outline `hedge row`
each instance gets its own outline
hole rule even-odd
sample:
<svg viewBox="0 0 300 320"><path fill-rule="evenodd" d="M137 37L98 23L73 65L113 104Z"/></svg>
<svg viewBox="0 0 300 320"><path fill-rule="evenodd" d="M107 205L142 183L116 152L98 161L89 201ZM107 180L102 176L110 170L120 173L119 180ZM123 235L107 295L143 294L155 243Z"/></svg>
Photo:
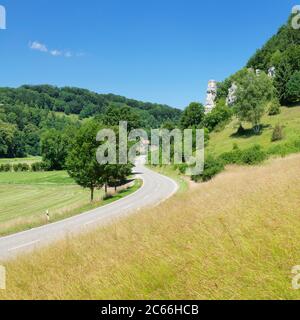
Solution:
<svg viewBox="0 0 300 320"><path fill-rule="evenodd" d="M46 168L42 162L37 162L30 165L26 163L21 163L11 164L9 163L0 165L0 172L30 172L28 171L34 172L45 171Z"/></svg>

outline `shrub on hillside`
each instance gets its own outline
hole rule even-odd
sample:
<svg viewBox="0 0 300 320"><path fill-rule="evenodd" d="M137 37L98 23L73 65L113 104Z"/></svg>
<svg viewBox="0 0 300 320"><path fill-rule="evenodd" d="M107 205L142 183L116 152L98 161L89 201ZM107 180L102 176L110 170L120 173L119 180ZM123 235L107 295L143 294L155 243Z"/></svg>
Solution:
<svg viewBox="0 0 300 320"><path fill-rule="evenodd" d="M267 159L267 153L263 150L262 150L261 146L257 145L243 151L241 156L241 160L242 164L253 165L261 163Z"/></svg>
<svg viewBox="0 0 300 320"><path fill-rule="evenodd" d="M282 140L284 137L283 130L283 126L282 126L278 124L277 124L274 129L272 135L271 141L274 142Z"/></svg>
<svg viewBox="0 0 300 320"><path fill-rule="evenodd" d="M194 176L193 175L192 180L197 182L202 181L204 181L205 182L210 180L218 174L224 170L224 166L223 162L219 159L215 158L212 156L208 156L205 161L204 166L204 170L202 174L200 175Z"/></svg>
<svg viewBox="0 0 300 320"><path fill-rule="evenodd" d="M202 123L202 125L210 131L210 132L214 130L222 131L226 125L231 119L233 114L233 110L227 106L226 105L225 100L220 100L222 101L219 101L216 107L212 111L212 112L207 114L204 119Z"/></svg>
<svg viewBox="0 0 300 320"><path fill-rule="evenodd" d="M276 100L273 100L269 105L268 115L273 116L277 115L281 113L281 111L280 107L281 107L279 102L276 98Z"/></svg>
<svg viewBox="0 0 300 320"><path fill-rule="evenodd" d="M239 148L237 144L234 144L233 149L232 151L224 153L219 157L222 162L223 160L224 165L231 164L237 164L241 163L241 158L242 152Z"/></svg>
<svg viewBox="0 0 300 320"><path fill-rule="evenodd" d="M244 150L240 150L236 144L231 152L229 152L223 153L219 158L224 164L225 165L231 164L250 165L258 164L266 160L267 156L266 152L262 150L262 148L258 145L256 145L250 148Z"/></svg>

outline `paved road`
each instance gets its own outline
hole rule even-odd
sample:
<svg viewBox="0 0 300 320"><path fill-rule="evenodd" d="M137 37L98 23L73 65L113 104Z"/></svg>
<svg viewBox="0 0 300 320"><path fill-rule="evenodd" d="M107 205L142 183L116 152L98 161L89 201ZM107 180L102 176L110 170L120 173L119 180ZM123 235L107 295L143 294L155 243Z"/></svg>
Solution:
<svg viewBox="0 0 300 320"><path fill-rule="evenodd" d="M143 186L136 192L127 197L110 204L80 215L75 216L61 221L12 235L0 238L0 262L15 257L20 254L29 252L35 249L48 244L56 240L62 239L69 235L77 234L112 221L115 219L126 215L133 211L143 208L156 205L172 196L177 191L178 187L176 183L172 180L156 173L144 167L141 161L138 161L135 168L136 176L143 180Z"/></svg>

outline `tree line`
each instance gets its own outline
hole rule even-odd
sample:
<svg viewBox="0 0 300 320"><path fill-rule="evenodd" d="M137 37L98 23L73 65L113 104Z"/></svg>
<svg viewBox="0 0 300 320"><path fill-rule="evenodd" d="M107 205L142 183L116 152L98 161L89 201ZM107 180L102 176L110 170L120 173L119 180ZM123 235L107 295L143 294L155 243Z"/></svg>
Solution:
<svg viewBox="0 0 300 320"><path fill-rule="evenodd" d="M85 89L70 87L65 87L61 88L48 85L39 85L35 86L25 85L18 88L0 88L0 103L11 105L24 105L41 109L64 113L67 115L74 114L78 115L80 119L84 119L104 113L108 106L124 107L126 106L136 111L137 115L141 117L146 123L156 122L156 125L160 125L164 121L168 119L175 120L180 117L180 110L173 108L169 106L155 103L143 102L112 94L99 94Z"/></svg>

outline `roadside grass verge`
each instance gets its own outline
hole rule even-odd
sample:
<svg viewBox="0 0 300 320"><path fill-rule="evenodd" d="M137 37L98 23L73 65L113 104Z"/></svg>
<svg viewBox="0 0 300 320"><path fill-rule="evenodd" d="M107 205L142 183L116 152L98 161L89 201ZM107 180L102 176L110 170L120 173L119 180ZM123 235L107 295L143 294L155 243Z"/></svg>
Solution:
<svg viewBox="0 0 300 320"><path fill-rule="evenodd" d="M113 224L81 236L66 239L44 249L4 264L7 269L7 290L0 292L0 299L300 299L300 292L291 289L292 267L300 264L300 169L300 155L293 155L283 159L270 160L270 164L251 167L232 166L209 182L198 185L187 193L179 193L172 198L158 206L120 220Z"/></svg>
<svg viewBox="0 0 300 320"><path fill-rule="evenodd" d="M178 192L180 193L188 191L189 187L188 177L185 176L180 173L179 170L175 169L174 166L169 165L165 165L159 166L148 165L149 168L154 171L158 173L166 176L176 181L179 187Z"/></svg>

